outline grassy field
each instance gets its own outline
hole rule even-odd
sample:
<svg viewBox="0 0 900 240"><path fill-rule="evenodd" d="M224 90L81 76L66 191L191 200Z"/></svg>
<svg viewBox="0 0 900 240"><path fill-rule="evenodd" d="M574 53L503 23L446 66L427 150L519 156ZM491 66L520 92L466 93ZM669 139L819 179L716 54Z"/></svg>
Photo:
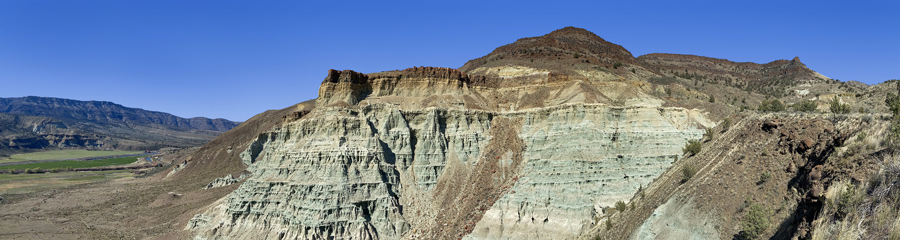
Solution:
<svg viewBox="0 0 900 240"><path fill-rule="evenodd" d="M0 185L2 185L6 182L26 180L31 180L51 178L62 180L73 181L97 179L101 179L106 178L106 175L124 173L129 173L134 170L124 170L97 171L87 172L66 172L54 173L32 174L0 174Z"/></svg>
<svg viewBox="0 0 900 240"><path fill-rule="evenodd" d="M70 159L92 157L123 155L135 154L142 153L139 151L99 151L77 150L53 150L55 151L33 152L35 153L16 154L12 155L8 158L0 159L0 163L18 162L29 161Z"/></svg>
<svg viewBox="0 0 900 240"><path fill-rule="evenodd" d="M132 163L136 161L138 157L122 157L118 158L114 158L98 160L80 161L73 160L67 161L59 161L35 163L19 164L14 165L0 166L0 169L30 169L39 168L43 169L64 168L70 167L73 168L83 168L96 167L120 165Z"/></svg>
<svg viewBox="0 0 900 240"><path fill-rule="evenodd" d="M101 182L133 176L132 170L112 170L113 171L77 172L45 173L41 174L0 174L0 195L7 194L20 194L47 190L80 184Z"/></svg>

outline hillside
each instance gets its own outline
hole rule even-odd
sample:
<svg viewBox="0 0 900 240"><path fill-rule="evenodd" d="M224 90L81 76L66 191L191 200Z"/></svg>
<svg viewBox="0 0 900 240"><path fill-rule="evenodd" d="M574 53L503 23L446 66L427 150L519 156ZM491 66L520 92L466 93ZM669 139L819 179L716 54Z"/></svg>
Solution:
<svg viewBox="0 0 900 240"><path fill-rule="evenodd" d="M222 132L229 130L239 123L222 119L211 119L199 117L186 119L165 113L125 107L111 102L93 101L81 101L56 98L34 97L0 98L0 153L6 153L48 148L128 149L140 150L155 149L162 147L176 147L197 146L203 144Z"/></svg>
<svg viewBox="0 0 900 240"><path fill-rule="evenodd" d="M851 213L841 207L840 193L849 186L861 186L888 164L874 157L892 152L892 145L883 143L892 126L884 98L896 90L894 81L872 86L835 81L813 71L797 58L763 63L743 63L693 55L653 54L635 57L626 49L583 29L568 27L541 36L520 39L468 62L460 68L420 67L373 73L339 70L324 71L317 98L284 109L265 111L197 149L166 156L176 166L147 180L119 181L55 195L17 198L9 208L24 209L43 198L61 202L108 188L123 189L116 193L121 205L106 207L102 203L68 209L45 208L14 221L50 222L74 212L91 217L83 224L64 221L66 228L47 235L95 238L224 239L596 239L715 239L728 238L825 239L852 231L840 218L863 218L874 211ZM852 113L829 113L834 99L852 109ZM58 121L38 118L18 122Z"/></svg>
<svg viewBox="0 0 900 240"><path fill-rule="evenodd" d="M700 139L719 124L747 118L737 126L750 129L757 104L777 98L788 105L804 100L812 100L820 111L827 111L832 95L856 108L877 109L877 101L859 93L873 89L843 84L817 74L796 59L757 64L682 55L653 54L635 58L625 49L582 29L565 28L540 37L521 39L465 64L460 70L426 67L367 74L346 70L330 70L321 85L314 109L260 134L240 156L247 167L246 177L211 181L210 185L241 183L236 189L189 220L184 233L202 238L289 238L314 239L327 237L437 239L577 238L609 233L595 230L613 215L617 202L629 202L641 189L658 185L681 167L682 148L688 141ZM821 112L784 118L793 128L812 133L816 127L832 129L833 141L843 141L863 127L858 119L830 127ZM810 143L790 132L786 133L794 149L798 140L807 148L815 148L816 164L829 156L837 142ZM808 221L785 226L783 236L792 236L808 228ZM807 204L799 197L789 211L805 214ZM733 149L734 144L716 141L710 143L723 149ZM793 94L781 94L770 90L780 88L795 90ZM755 168L748 176L757 178L765 168ZM716 238L737 232L718 231L711 234ZM796 168L815 168L806 162L798 162ZM737 149L747 155L760 149ZM757 192L746 192L750 196L766 199ZM743 134L733 141L748 141ZM775 179L792 179L774 173ZM775 149L771 152L796 151Z"/></svg>

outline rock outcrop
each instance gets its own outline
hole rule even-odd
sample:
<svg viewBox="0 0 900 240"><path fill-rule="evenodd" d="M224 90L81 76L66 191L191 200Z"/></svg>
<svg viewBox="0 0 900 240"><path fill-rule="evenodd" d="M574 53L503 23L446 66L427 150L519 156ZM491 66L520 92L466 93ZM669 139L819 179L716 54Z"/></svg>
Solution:
<svg viewBox="0 0 900 240"><path fill-rule="evenodd" d="M585 95L606 99L596 88L606 83L591 84L579 79L556 78L555 84L509 87L451 69L425 67L371 74L331 70L321 86L315 109L296 118L257 137L241 155L250 175L237 189L205 212L194 217L187 227L199 238L350 238L354 239L449 238L507 239L560 237L572 238L590 227L605 208L628 198L639 188L648 184L674 161L687 140L700 138L705 128L715 125L698 110L662 107L645 94L622 95L622 107L599 102ZM512 93L522 98L535 98L534 91L544 91L536 101L545 103L528 105L504 105L501 101Z"/></svg>

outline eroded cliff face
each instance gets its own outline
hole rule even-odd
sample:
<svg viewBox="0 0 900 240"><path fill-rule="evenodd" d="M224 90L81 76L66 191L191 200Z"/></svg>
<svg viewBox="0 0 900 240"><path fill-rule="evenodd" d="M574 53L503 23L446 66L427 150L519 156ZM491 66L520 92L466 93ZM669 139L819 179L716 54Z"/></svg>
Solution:
<svg viewBox="0 0 900 240"><path fill-rule="evenodd" d="M405 70L366 75L349 71L330 71L320 90L314 111L259 136L241 156L248 165L249 177L233 192L193 218L186 228L202 239L287 238L316 239L446 239L463 237L477 239L572 238L591 227L595 220L617 201L627 201L641 186L645 186L671 165L687 140L700 138L705 128L715 125L698 110L659 107L660 100L639 94L625 95L617 105L609 104L611 91L602 86L641 87L632 85L577 79L556 79L553 84L492 84L491 80L443 68L416 68ZM513 104L508 99L527 99L536 104Z"/></svg>

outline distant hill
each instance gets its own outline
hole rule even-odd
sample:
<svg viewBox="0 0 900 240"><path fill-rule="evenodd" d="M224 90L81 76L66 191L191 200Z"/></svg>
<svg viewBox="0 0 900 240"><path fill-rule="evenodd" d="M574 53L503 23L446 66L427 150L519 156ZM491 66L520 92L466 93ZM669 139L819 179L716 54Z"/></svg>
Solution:
<svg viewBox="0 0 900 240"><path fill-rule="evenodd" d="M135 149L139 150L170 146L181 147L202 145L221 133L236 127L240 123L223 119L211 119L202 117L184 118L166 113L126 107L115 103L104 101L82 101L58 98L28 96L17 98L0 98L0 153L9 153L34 149L55 148Z"/></svg>

